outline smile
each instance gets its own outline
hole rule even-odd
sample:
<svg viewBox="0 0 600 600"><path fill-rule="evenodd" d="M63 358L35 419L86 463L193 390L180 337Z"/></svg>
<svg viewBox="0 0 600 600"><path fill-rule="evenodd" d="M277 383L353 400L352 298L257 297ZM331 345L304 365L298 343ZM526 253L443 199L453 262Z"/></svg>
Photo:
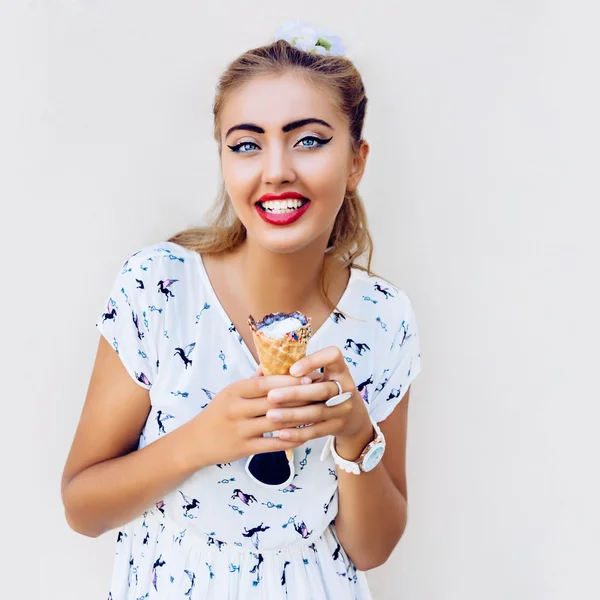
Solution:
<svg viewBox="0 0 600 600"><path fill-rule="evenodd" d="M287 225L292 223L299 219L308 209L311 202L307 199L285 199L283 200L272 200L256 203L255 206L258 213L265 222L275 225Z"/></svg>

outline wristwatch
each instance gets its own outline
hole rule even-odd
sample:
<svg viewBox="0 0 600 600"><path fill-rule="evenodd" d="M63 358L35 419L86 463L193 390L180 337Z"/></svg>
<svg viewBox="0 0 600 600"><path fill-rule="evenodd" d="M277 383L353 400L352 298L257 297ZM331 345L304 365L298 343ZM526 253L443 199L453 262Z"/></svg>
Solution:
<svg viewBox="0 0 600 600"><path fill-rule="evenodd" d="M385 449L385 438L377 424L371 416L371 420L374 430L374 439L365 447L356 461L349 461L339 456L335 448L335 440L334 436L330 436L326 442L321 455L321 460L324 460L328 452L330 451L337 466L349 473L358 475L362 472L368 472L375 468L382 459Z"/></svg>

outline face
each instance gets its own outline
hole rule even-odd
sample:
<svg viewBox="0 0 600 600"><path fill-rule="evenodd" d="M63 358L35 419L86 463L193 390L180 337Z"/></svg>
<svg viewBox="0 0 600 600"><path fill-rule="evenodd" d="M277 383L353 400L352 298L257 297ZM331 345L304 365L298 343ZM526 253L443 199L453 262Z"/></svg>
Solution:
<svg viewBox="0 0 600 600"><path fill-rule="evenodd" d="M357 158L351 153L349 125L329 96L317 90L297 75L286 74L280 77L256 78L227 98L221 117L222 145L221 165L225 186L238 216L247 229L248 239L274 252L292 253L311 245L326 246L338 212L342 205L346 189L354 189L360 181L369 147L365 142ZM268 200L267 194L279 195L294 191L300 198L292 199Z"/></svg>

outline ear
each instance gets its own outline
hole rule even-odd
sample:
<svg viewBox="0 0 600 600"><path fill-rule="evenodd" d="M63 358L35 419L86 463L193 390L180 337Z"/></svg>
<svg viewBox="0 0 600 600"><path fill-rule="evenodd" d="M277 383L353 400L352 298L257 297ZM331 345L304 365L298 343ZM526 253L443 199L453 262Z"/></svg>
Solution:
<svg viewBox="0 0 600 600"><path fill-rule="evenodd" d="M350 191L354 191L362 178L366 165L367 156L368 156L370 148L369 144L365 141L363 141L356 156L352 157L352 162L350 174L347 185L347 189Z"/></svg>

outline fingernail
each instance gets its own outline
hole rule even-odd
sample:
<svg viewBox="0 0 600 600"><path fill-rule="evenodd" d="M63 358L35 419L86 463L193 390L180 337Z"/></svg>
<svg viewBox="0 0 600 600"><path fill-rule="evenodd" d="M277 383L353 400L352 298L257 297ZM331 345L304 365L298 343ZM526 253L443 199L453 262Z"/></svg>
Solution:
<svg viewBox="0 0 600 600"><path fill-rule="evenodd" d="M300 375L302 371L300 367L299 368L297 364L293 364L289 371L291 376L300 376Z"/></svg>
<svg viewBox="0 0 600 600"><path fill-rule="evenodd" d="M312 379L310 377L306 376L301 378L301 384L306 385L306 384L310 384L312 383Z"/></svg>
<svg viewBox="0 0 600 600"><path fill-rule="evenodd" d="M291 437L290 432L284 430L279 432L279 438L284 439L288 439Z"/></svg>
<svg viewBox="0 0 600 600"><path fill-rule="evenodd" d="M267 411L266 415L268 419L274 420L278 421L282 419L282 411L280 410L275 409Z"/></svg>
<svg viewBox="0 0 600 600"><path fill-rule="evenodd" d="M282 391L278 390L273 390L268 393L269 397L273 400L279 400L283 399L284 396Z"/></svg>

